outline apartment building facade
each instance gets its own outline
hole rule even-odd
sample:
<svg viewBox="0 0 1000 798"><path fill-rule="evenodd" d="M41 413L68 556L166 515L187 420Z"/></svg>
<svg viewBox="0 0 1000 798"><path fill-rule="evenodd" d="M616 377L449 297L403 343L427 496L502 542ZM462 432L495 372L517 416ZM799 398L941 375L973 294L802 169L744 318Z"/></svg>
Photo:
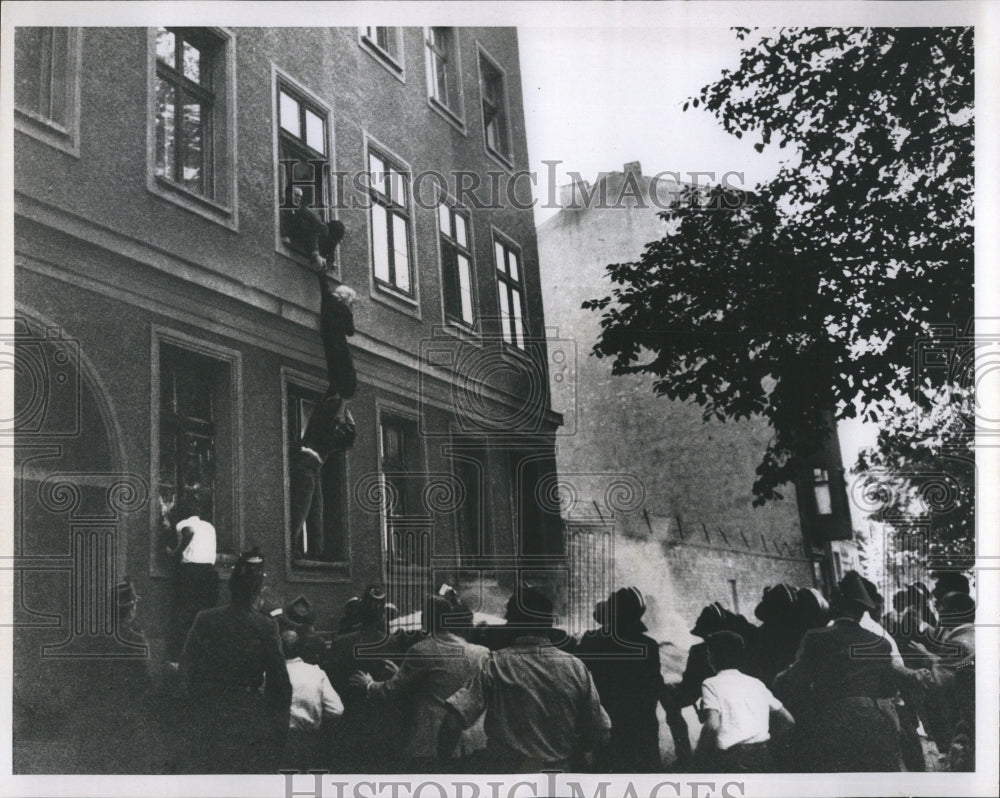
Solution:
<svg viewBox="0 0 1000 798"><path fill-rule="evenodd" d="M554 472L554 433L562 420L550 408L544 322L532 212L509 203L506 184L527 162L516 31L502 28L20 28L15 35L15 322L7 342L16 359L16 417L8 430L15 448L15 588L19 687L31 687L36 660L135 654L115 636L113 585L127 573L143 598L141 617L152 648L162 643L169 619L170 561L164 550L184 499L216 527L221 580L240 552L258 546L268 566L270 599L278 604L305 594L327 629L346 600L372 582L386 583L404 613L427 586L447 580L498 579L524 562L561 555L559 517L537 500L537 483ZM289 523L289 457L327 383L318 319L320 293L310 244L289 231L289 198L294 187L322 224L339 218L347 232L330 264L332 277L359 292L352 349L360 384L350 406L357 430L355 444L322 467L324 526L304 529L305 552L297 556Z"/></svg>
<svg viewBox="0 0 1000 798"><path fill-rule="evenodd" d="M658 396L648 375L612 375L610 362L590 354L600 334L600 314L581 309L583 301L608 295L613 287L606 273L608 264L638 259L647 244L664 238L669 228L659 214L678 199L683 174L644 175L635 161L619 171L604 173L592 184L579 182L562 187L561 210L538 227L545 309L552 333L551 351L572 353L550 371L553 407L567 420L557 446L559 480L573 488L574 501L563 510L567 520L566 543L570 559L604 557L614 564L607 570L607 583L631 580L651 595L654 632L675 642L683 640L702 607L716 600L751 619L764 588L782 582L829 591L849 565L846 555L852 530L840 450L835 436L805 466L799 484L785 486L783 500L752 507L754 472L773 432L764 419L704 422L700 407ZM600 585L590 592L599 595L608 585Z"/></svg>

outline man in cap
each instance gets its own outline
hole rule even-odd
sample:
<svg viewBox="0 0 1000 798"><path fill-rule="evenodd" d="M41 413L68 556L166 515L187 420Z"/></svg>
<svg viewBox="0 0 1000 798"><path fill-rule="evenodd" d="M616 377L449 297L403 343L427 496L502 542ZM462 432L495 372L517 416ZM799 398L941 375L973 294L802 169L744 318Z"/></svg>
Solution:
<svg viewBox="0 0 1000 798"><path fill-rule="evenodd" d="M453 772L458 759L467 757L485 748L485 735L481 722L463 731L459 743L444 761L437 758L437 741L441 725L446 714L445 701L461 687L489 654L488 648L469 643L453 631L452 623L466 621L467 612L461 603L441 595L429 595L424 598L421 621L423 637L409 648L399 671L387 680L377 681L367 672L360 671L351 677L351 684L363 690L368 702L396 701L408 704L409 720L403 753L405 771L421 773Z"/></svg>
<svg viewBox="0 0 1000 798"><path fill-rule="evenodd" d="M188 714L191 723L184 731L190 744L188 766L194 773L275 773L280 763L289 726L289 711L292 691L275 620L258 611L266 579L263 559L258 549L240 555L229 581L231 602L226 606L204 610L196 618L185 643L180 662L180 677L189 697Z"/></svg>
<svg viewBox="0 0 1000 798"><path fill-rule="evenodd" d="M597 604L594 615L602 628L584 634L574 654L584 662L590 671L602 703L612 722L610 744L607 753L607 770L618 773L662 771L659 752L659 725L655 709L662 696L664 684L660 668L659 645L644 633L648 630L641 619L647 609L644 597L638 587L623 587L611 594L607 600Z"/></svg>
<svg viewBox="0 0 1000 798"><path fill-rule="evenodd" d="M833 604L835 621L830 626L809 630L805 635L795 660L775 681L774 691L801 724L798 759L804 770L815 772L884 772L901 770L899 723L893 699L897 691L889 642L860 626L861 617L876 607L858 573L850 570L840 582Z"/></svg>
<svg viewBox="0 0 1000 798"><path fill-rule="evenodd" d="M447 700L448 715L443 722L438 743L439 756L444 760L454 749L461 729L470 727L485 712L488 760L485 772L535 772L548 769L567 771L578 769L585 752L597 752L607 744L611 725L589 671L578 658L553 646L548 636L554 622L552 602L538 589L524 585L507 602L506 623L517 634L511 646L491 653L473 673L465 685Z"/></svg>

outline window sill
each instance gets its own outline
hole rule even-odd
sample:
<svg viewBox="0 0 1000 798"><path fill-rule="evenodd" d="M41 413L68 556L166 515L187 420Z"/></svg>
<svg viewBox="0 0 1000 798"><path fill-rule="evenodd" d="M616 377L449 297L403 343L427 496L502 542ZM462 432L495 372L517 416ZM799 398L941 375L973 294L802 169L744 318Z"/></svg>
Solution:
<svg viewBox="0 0 1000 798"><path fill-rule="evenodd" d="M317 270L313 267L311 258L304 255L299 251L292 248L282 242L280 238L276 240L275 251L278 255L287 259L299 267L313 275L317 275ZM341 281L341 270L340 266L339 249L338 253L334 260L332 266L328 265L327 275L339 282Z"/></svg>
<svg viewBox="0 0 1000 798"><path fill-rule="evenodd" d="M373 279L371 285L370 296L373 300L404 314L420 319L421 313L418 299L397 292Z"/></svg>
<svg viewBox="0 0 1000 798"><path fill-rule="evenodd" d="M286 562L286 579L290 582L347 582L351 580L349 564L345 561L332 562L289 558Z"/></svg>
<svg viewBox="0 0 1000 798"><path fill-rule="evenodd" d="M487 143L484 148L488 156L507 171L511 175L514 169L514 164L512 159L491 147Z"/></svg>
<svg viewBox="0 0 1000 798"><path fill-rule="evenodd" d="M454 338L481 346L483 343L483 337L481 331L477 328L447 319L440 328L442 332Z"/></svg>
<svg viewBox="0 0 1000 798"><path fill-rule="evenodd" d="M15 129L45 144L77 158L80 156L78 135L74 131L29 112L19 109L15 109Z"/></svg>
<svg viewBox="0 0 1000 798"><path fill-rule="evenodd" d="M189 191L164 178L150 174L147 186L150 192L159 197L230 229L238 232L238 223L235 209L218 203Z"/></svg>
<svg viewBox="0 0 1000 798"><path fill-rule="evenodd" d="M464 120L444 104L432 97L428 97L428 105L441 117L460 133L464 136L468 135Z"/></svg>
<svg viewBox="0 0 1000 798"><path fill-rule="evenodd" d="M359 40L360 46L388 72L400 82L405 84L405 70L403 64L398 61L389 53L365 36L362 36Z"/></svg>

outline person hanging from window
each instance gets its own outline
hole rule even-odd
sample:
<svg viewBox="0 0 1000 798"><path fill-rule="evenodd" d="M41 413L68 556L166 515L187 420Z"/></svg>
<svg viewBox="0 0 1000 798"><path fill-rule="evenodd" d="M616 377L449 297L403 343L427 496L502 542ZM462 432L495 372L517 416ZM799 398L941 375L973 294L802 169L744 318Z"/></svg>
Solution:
<svg viewBox="0 0 1000 798"><path fill-rule="evenodd" d="M327 269L321 268L318 272L321 296L320 331L327 363L328 388L321 402L314 408L297 450L291 455L291 530L294 558L325 559L322 480L321 470L328 457L335 452L344 451L354 445L355 425L346 403L356 392L357 378L347 337L355 333L352 306L357 298L356 292L344 284L333 288ZM331 231L335 233L336 243L342 239L344 232L343 224L331 222ZM308 551L306 544L306 530L308 530Z"/></svg>
<svg viewBox="0 0 1000 798"><path fill-rule="evenodd" d="M312 264L317 270L322 271L327 269L334 257L336 248L344 233L344 226L338 219L325 223L314 210L303 203L303 190L300 186L289 185L285 193L285 201L282 205L280 211L282 241L288 246L309 256Z"/></svg>
<svg viewBox="0 0 1000 798"><path fill-rule="evenodd" d="M216 552L216 530L210 522L201 518L198 497L195 492L189 491L182 494L177 503L179 521L175 525L175 535L174 545L165 547L166 554L176 559L171 625L169 661L177 661L186 636L197 614L202 610L216 606L218 598L218 575L215 570Z"/></svg>

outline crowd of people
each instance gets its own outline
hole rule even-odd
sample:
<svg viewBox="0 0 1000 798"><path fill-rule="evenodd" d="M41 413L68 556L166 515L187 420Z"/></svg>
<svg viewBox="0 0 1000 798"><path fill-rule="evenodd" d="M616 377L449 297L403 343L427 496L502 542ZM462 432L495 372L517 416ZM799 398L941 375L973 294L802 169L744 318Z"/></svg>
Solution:
<svg viewBox="0 0 1000 798"><path fill-rule="evenodd" d="M218 607L215 529L199 515L196 491L179 500L164 549L175 561L174 600L167 651L169 679L155 691L141 660L125 660L96 677L91 720L109 733L87 736L97 768L116 747L118 771L176 773L277 773L280 769L350 773L517 772L548 770L636 773L663 771L657 709L662 706L674 745L674 772L918 771L926 768L922 735L933 739L951 770L973 770L975 729L974 602L964 575L939 573L933 592L919 581L896 593L887 614L877 587L854 572L846 574L829 602L816 588L768 587L755 611L759 626L715 602L703 608L691 632L704 641L691 647L681 682L664 683L659 646L644 624L645 600L638 587L622 587L594 606L595 628L576 639L556 629L552 599L540 588L518 585L507 604L505 626L472 625L473 614L447 586L423 600L420 633L388 633L395 610L378 584L348 601L334 633L317 633L312 605L303 595L285 607L264 606L265 564L258 549L241 555L229 579L230 601ZM339 222L324 223L302 203L301 189L292 187L282 236L309 256L318 273L321 296L320 326L330 383L290 456L291 543L296 559L324 555L321 467L331 453L351 448L356 430L346 404L358 385L346 336L354 335L352 290L333 284L328 268L345 230ZM141 641L134 588L127 581L118 588L122 639ZM702 727L693 748L684 709L692 706Z"/></svg>
<svg viewBox="0 0 1000 798"><path fill-rule="evenodd" d="M778 585L766 589L756 609L757 625L716 602L704 607L691 632L704 641L691 646L681 682L665 684L660 665L660 646L644 626L645 600L638 587L620 588L594 607L595 628L576 639L556 627L552 601L543 589L519 584L506 605L506 625L477 625L455 590L445 587L423 599L419 631L389 630L396 611L378 584L346 603L335 632L318 632L312 604L303 596L277 609L264 603L266 572L260 553L242 554L229 581L229 603L201 611L192 623L171 682L156 692L139 663L123 663L101 712L114 712L123 741L144 751L143 770L177 773L269 773L316 770L344 773L505 773L550 770L617 773L673 772L878 772L926 769L924 738L935 742L946 770L974 770L975 709L974 604L964 575L941 573L932 592L919 582L895 594L888 613L875 586L852 571L843 577L829 603L817 590ZM139 640L134 591L126 582L118 591L128 638ZM674 759L661 757L659 707L663 709L674 744ZM702 724L693 746L684 708Z"/></svg>

